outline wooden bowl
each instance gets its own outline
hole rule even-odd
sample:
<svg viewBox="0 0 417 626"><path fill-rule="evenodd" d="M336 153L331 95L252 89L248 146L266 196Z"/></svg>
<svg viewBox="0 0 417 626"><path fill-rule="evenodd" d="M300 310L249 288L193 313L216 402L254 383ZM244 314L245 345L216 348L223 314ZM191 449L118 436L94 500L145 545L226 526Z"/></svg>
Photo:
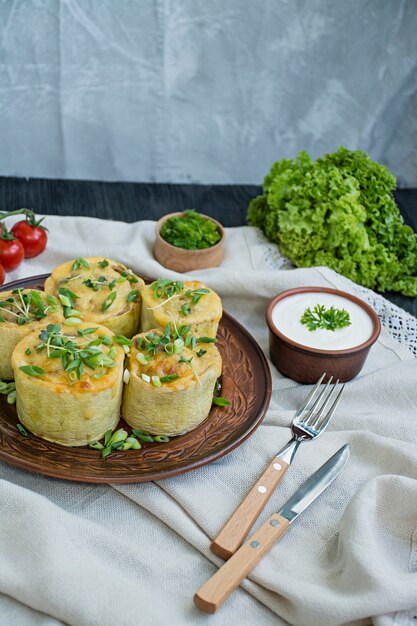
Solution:
<svg viewBox="0 0 417 626"><path fill-rule="evenodd" d="M218 221L206 215L200 214L202 217L215 223L222 238L214 245L209 248L198 250L189 250L174 246L166 241L160 234L161 229L166 220L170 218L184 215L184 212L175 212L164 216L156 223L156 237L153 249L154 256L159 263L165 267L174 271L182 273L193 270L200 269L204 269L218 266L222 261L224 254L224 243L225 235L223 227Z"/></svg>
<svg viewBox="0 0 417 626"><path fill-rule="evenodd" d="M371 347L376 341L380 333L381 327L379 319L374 310L367 304L358 298L348 293L334 289L318 287L301 287L284 291L272 299L266 308L266 319L269 330L269 346L271 360L280 372L285 376L301 383L308 384L315 383L325 371L328 377L332 376L342 382L349 381L359 373L364 364ZM364 309L371 319L373 326L373 331L370 337L364 342L352 348L336 350L324 350L308 347L293 341L278 330L272 321L272 312L276 304L283 299L299 293L311 293L311 292L335 294L352 301Z"/></svg>

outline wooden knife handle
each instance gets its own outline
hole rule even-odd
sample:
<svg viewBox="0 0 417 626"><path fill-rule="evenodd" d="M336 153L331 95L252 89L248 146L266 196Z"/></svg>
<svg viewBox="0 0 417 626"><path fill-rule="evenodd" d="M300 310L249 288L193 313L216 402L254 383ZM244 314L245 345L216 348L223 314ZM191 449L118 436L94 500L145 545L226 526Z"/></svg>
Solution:
<svg viewBox="0 0 417 626"><path fill-rule="evenodd" d="M289 526L289 520L275 513L263 524L217 572L201 587L194 597L194 602L198 608L207 613L214 613L225 601L277 540L285 533Z"/></svg>
<svg viewBox="0 0 417 626"><path fill-rule="evenodd" d="M285 473L288 467L287 463L278 457L275 457L239 506L232 515L223 528L211 544L211 551L220 557L226 560L232 556L240 546L262 510Z"/></svg>

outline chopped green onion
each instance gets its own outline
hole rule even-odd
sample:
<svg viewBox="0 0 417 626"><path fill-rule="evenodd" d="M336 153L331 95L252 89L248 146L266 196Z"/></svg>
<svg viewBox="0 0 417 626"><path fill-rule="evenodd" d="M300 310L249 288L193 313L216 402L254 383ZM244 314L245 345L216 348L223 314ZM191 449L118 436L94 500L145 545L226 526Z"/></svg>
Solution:
<svg viewBox="0 0 417 626"><path fill-rule="evenodd" d="M104 446L106 447L108 444L112 435L112 431L111 429L107 431L106 430L104 437Z"/></svg>
<svg viewBox="0 0 417 626"><path fill-rule="evenodd" d="M128 435L127 431L126 431L122 428L121 428L116 431L113 434L109 440L108 443L109 446L113 446L113 445L118 443L119 442L124 442L126 439Z"/></svg>
<svg viewBox="0 0 417 626"><path fill-rule="evenodd" d="M143 365L147 365L148 364L148 360L144 354L142 352L138 352L136 355L136 358L139 363Z"/></svg>
<svg viewBox="0 0 417 626"><path fill-rule="evenodd" d="M20 366L20 370L29 375L37 377L42 375L45 374L45 370L44 370L38 366L34 365L30 365L28 366Z"/></svg>
<svg viewBox="0 0 417 626"><path fill-rule="evenodd" d="M177 374L172 374L168 375L160 377L160 382L163 383L167 383L175 380L179 378L179 375Z"/></svg>
<svg viewBox="0 0 417 626"><path fill-rule="evenodd" d="M154 387L161 387L161 381L159 376L152 376L151 379L152 383Z"/></svg>
<svg viewBox="0 0 417 626"><path fill-rule="evenodd" d="M170 441L169 437L168 437L164 435L159 435L154 437L155 442L162 443L166 443Z"/></svg>
<svg viewBox="0 0 417 626"><path fill-rule="evenodd" d="M174 341L173 348L173 353L176 354L180 354L182 351L184 347L184 341L182 338L178 338Z"/></svg>
<svg viewBox="0 0 417 626"><path fill-rule="evenodd" d="M128 384L130 379L130 373L128 369L125 369L124 372L123 376L123 380L125 384Z"/></svg>
<svg viewBox="0 0 417 626"><path fill-rule="evenodd" d="M72 308L67 308L69 309L65 311L65 317L69 318L74 317L81 317L82 313L81 312L77 310Z"/></svg>
<svg viewBox="0 0 417 626"><path fill-rule="evenodd" d="M63 323L68 326L75 326L83 322L82 321L82 320L78 318L74 317L69 317L64 320Z"/></svg>
<svg viewBox="0 0 417 626"><path fill-rule="evenodd" d="M140 292L138 291L140 290L134 290L130 292L127 297L127 302L132 302L136 299Z"/></svg>
<svg viewBox="0 0 417 626"><path fill-rule="evenodd" d="M20 434L24 436L28 436L28 433L25 428L24 428L22 424L18 423L17 422L16 426Z"/></svg>
<svg viewBox="0 0 417 626"><path fill-rule="evenodd" d="M150 376L149 376L144 373L142 373L141 377L144 382L150 383L151 381L151 380Z"/></svg>
<svg viewBox="0 0 417 626"><path fill-rule="evenodd" d="M215 405L223 407L223 406L227 406L231 404L229 400L223 397L219 396L214 396L213 399L212 403Z"/></svg>
<svg viewBox="0 0 417 626"><path fill-rule="evenodd" d="M81 336L84 336L92 333L99 329L97 328L99 327L95 327L93 328L81 329L77 329L77 334Z"/></svg>
<svg viewBox="0 0 417 626"><path fill-rule="evenodd" d="M62 304L67 307L71 307L72 305L72 303L70 299L66 296L62 294L59 294L59 298Z"/></svg>
<svg viewBox="0 0 417 626"><path fill-rule="evenodd" d="M133 436L129 436L126 440L126 443L130 443L131 444L131 448L136 450L141 449L141 445L139 441Z"/></svg>
<svg viewBox="0 0 417 626"><path fill-rule="evenodd" d="M137 429L134 429L133 427L132 432L138 439L139 439L145 442L146 442L150 443L154 441L154 438L150 435Z"/></svg>
<svg viewBox="0 0 417 626"><path fill-rule="evenodd" d="M7 403L10 404L15 404L16 400L16 390L12 391L7 395Z"/></svg>
<svg viewBox="0 0 417 626"><path fill-rule="evenodd" d="M115 335L113 338L114 341L120 345L125 346L125 345L130 347L132 345L132 341L133 340L129 339L123 335Z"/></svg>
<svg viewBox="0 0 417 626"><path fill-rule="evenodd" d="M117 293L114 291L109 294L105 299L102 304L101 308L102 312L104 312L110 308L117 296Z"/></svg>
<svg viewBox="0 0 417 626"><path fill-rule="evenodd" d="M197 343L215 343L218 341L217 338L215 338L203 336L204 337L197 337Z"/></svg>
<svg viewBox="0 0 417 626"><path fill-rule="evenodd" d="M102 451L102 458L105 458L111 453L112 449L109 445L108 447L105 447Z"/></svg>
<svg viewBox="0 0 417 626"><path fill-rule="evenodd" d="M104 446L99 442L93 442L89 444L89 447L94 448L92 449L103 450L104 448Z"/></svg>

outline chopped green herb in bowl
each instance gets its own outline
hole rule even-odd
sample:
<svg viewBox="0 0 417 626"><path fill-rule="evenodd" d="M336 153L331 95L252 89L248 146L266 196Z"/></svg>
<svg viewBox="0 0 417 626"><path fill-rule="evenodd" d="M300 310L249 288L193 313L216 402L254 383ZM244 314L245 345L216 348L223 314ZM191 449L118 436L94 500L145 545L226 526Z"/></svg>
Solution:
<svg viewBox="0 0 417 626"><path fill-rule="evenodd" d="M189 250L197 250L209 248L213 246L220 241L221 237L217 224L209 218L204 217L194 210L187 210L181 215L170 217L164 223L160 231L162 238L173 246Z"/></svg>
<svg viewBox="0 0 417 626"><path fill-rule="evenodd" d="M179 272L185 272L197 269L203 269L218 266L221 262L224 254L223 245L225 236L222 225L213 218L198 213L194 210L169 214L161 218L156 225L156 237L153 250L156 260L166 268Z"/></svg>

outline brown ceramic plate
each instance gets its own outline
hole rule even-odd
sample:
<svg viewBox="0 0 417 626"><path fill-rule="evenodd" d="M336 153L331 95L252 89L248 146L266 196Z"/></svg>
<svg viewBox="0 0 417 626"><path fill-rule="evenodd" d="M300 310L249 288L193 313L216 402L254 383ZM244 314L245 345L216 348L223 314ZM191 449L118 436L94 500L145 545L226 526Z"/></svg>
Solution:
<svg viewBox="0 0 417 626"><path fill-rule="evenodd" d="M139 451L115 451L106 459L102 459L99 452L88 447L68 448L49 442L30 434L26 437L19 434L16 425L18 420L15 407L7 404L5 396L0 396L0 459L23 469L66 480L99 483L129 483L150 481L174 476L212 462L230 452L251 435L261 422L269 405L271 390L271 376L265 356L253 338L233 317L224 312L218 331L218 346L223 359L222 388L221 394L232 401L229 407L213 407L206 421L196 429L165 444L147 444ZM10 282L0 290L18 288L42 288L48 274ZM125 424L122 419L119 427Z"/></svg>

